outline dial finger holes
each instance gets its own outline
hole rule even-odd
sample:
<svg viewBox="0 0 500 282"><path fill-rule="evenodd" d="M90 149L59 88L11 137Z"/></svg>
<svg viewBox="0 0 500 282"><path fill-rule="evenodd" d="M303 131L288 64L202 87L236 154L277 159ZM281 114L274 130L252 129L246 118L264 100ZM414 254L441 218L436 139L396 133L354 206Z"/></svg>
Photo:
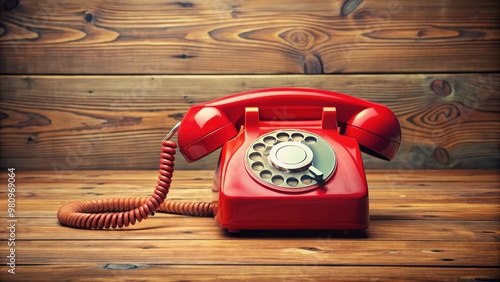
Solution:
<svg viewBox="0 0 500 282"><path fill-rule="evenodd" d="M312 136L309 136L305 138L305 142L308 144L314 144L318 141L317 140L316 138Z"/></svg>
<svg viewBox="0 0 500 282"><path fill-rule="evenodd" d="M256 162L252 164L252 169L258 171L262 170L264 168L264 164L261 162Z"/></svg>
<svg viewBox="0 0 500 282"><path fill-rule="evenodd" d="M293 133L291 136L294 141L300 141L304 139L304 136L300 133Z"/></svg>
<svg viewBox="0 0 500 282"><path fill-rule="evenodd" d="M288 141L289 137L290 137L288 133L284 132L280 132L282 133L278 133L277 136L278 140L283 141Z"/></svg>
<svg viewBox="0 0 500 282"><path fill-rule="evenodd" d="M246 150L245 161L245 168L252 178L258 182L264 187L280 191L291 192L300 192L307 191L319 188L333 172L336 166L336 161L335 154L330 145L321 136L311 132L295 129L280 129L262 134L251 142ZM314 158L314 168L312 164Z"/></svg>
<svg viewBox="0 0 500 282"><path fill-rule="evenodd" d="M272 175L271 171L267 170L264 170L260 172L259 176L263 179L270 179Z"/></svg>
<svg viewBox="0 0 500 282"><path fill-rule="evenodd" d="M251 153L249 156L250 159L254 161L257 161L262 159L262 157L261 153L257 152L253 152L255 153Z"/></svg>
<svg viewBox="0 0 500 282"><path fill-rule="evenodd" d="M303 175L301 178L301 182L305 185L311 185L315 183L316 182L314 178L308 175Z"/></svg>
<svg viewBox="0 0 500 282"><path fill-rule="evenodd" d="M297 186L299 183L299 182L296 178L292 177L288 177L290 178L287 178L286 182L288 186L293 187Z"/></svg>
<svg viewBox="0 0 500 282"><path fill-rule="evenodd" d="M263 140L266 144L271 145L275 144L276 140L276 138L272 136L268 136L263 139Z"/></svg>
<svg viewBox="0 0 500 282"><path fill-rule="evenodd" d="M265 144L261 143L258 143L254 145L253 148L254 150L259 151L264 151L266 147Z"/></svg>
<svg viewBox="0 0 500 282"><path fill-rule="evenodd" d="M284 181L284 178L280 175L276 175L274 176L273 176L271 180L273 184L277 185L281 185Z"/></svg>

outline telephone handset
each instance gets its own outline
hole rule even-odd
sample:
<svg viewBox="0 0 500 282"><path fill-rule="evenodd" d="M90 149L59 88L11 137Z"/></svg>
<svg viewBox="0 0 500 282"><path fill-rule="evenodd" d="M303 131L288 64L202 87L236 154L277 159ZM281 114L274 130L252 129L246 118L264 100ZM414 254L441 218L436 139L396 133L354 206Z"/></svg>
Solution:
<svg viewBox="0 0 500 282"><path fill-rule="evenodd" d="M401 140L401 132L399 122L391 110L384 106L342 94L324 90L300 88L271 88L236 94L191 107L182 120L165 139L169 139L173 133L178 132L178 144L168 140L163 140L158 183L153 194L150 198L137 198L74 202L61 206L57 216L63 225L81 228L111 228L127 226L148 217L157 211L214 217L221 227L233 232L243 229L367 229L369 220L368 203L368 190L360 151L385 160L392 160L397 153ZM194 162L222 147L213 183L214 201L209 203L165 201L172 179L175 149L177 145L182 154L188 162Z"/></svg>

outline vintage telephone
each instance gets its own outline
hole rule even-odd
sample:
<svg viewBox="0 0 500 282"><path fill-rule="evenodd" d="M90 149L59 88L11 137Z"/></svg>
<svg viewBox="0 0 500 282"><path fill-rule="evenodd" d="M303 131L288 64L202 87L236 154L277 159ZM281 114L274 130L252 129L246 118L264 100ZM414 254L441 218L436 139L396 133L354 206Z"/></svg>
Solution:
<svg viewBox="0 0 500 282"><path fill-rule="evenodd" d="M154 192L150 198L136 198L81 201L65 204L59 209L58 216L61 224L74 227L95 229L124 227L146 218L157 211L204 216L213 216L221 227L232 232L247 229L367 229L369 222L369 210L368 191L360 150L375 157L387 160L394 158L401 142L401 132L399 122L391 110L384 106L338 93L323 90L299 88L272 88L236 94L191 107L183 119L163 141L158 181ZM168 140L177 130L179 150L188 162L194 162L222 147L212 186L215 197L212 203L184 202L165 200L170 187L173 171L176 144Z"/></svg>

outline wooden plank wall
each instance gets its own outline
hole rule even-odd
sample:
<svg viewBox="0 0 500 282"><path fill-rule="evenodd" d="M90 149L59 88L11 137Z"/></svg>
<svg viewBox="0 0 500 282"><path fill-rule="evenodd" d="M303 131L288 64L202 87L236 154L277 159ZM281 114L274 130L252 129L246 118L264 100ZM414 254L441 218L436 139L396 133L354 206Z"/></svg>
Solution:
<svg viewBox="0 0 500 282"><path fill-rule="evenodd" d="M500 98L499 94L500 44L500 9L497 0L471 1L420 0L412 1L392 0L238 1L226 0L204 1L137 0L133 1L97 0L81 1L57 0L4 0L0 6L0 80L1 84L0 117L1 168L14 167L18 169L68 171L82 169L156 169L158 162L159 143L165 134L191 105L240 91L270 87L289 86L321 88L341 92L387 105L394 110L403 128L403 145L395 161L388 163L365 155L365 167L406 170L435 168L500 169ZM213 168L217 158L216 154L191 165L179 159L175 166L182 168Z"/></svg>

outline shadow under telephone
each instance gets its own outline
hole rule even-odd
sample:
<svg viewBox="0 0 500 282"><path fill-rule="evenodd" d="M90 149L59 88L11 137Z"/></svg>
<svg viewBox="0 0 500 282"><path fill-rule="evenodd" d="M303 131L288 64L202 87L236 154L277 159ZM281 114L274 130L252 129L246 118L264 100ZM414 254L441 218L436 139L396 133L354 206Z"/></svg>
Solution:
<svg viewBox="0 0 500 282"><path fill-rule="evenodd" d="M369 206L368 189L360 151L385 160L392 160L397 153L401 140L401 130L398 120L391 110L384 106L342 94L323 90L299 88L271 88L236 94L191 107L182 120L163 141L157 185L152 196L143 198L110 199L72 202L64 205L58 210L58 219L64 225L79 228L98 229L124 227L146 218L158 211L203 216L213 216L221 227L232 232L249 229L342 229L346 230L365 229L369 226ZM222 147L212 186L214 202L183 202L166 200L172 178L177 144L182 154L188 162L194 162ZM168 140L176 131L178 135L178 144Z"/></svg>

